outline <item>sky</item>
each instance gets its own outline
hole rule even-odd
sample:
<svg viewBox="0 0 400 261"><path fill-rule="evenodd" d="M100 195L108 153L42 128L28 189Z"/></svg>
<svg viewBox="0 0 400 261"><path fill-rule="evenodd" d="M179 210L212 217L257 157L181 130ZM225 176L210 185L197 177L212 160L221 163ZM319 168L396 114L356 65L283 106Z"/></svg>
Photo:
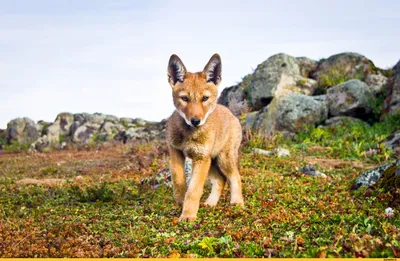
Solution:
<svg viewBox="0 0 400 261"><path fill-rule="evenodd" d="M189 72L201 71L211 56L215 53L221 54L223 69L220 90L238 83L247 74L253 72L257 65L276 53L286 53L293 56L305 56L316 60L343 52L351 51L365 55L381 68L390 68L400 60L400 1L342 0L329 1L325 0L237 1L194 1L68 0L16 0L12 1L0 0L0 128L6 128L7 122L18 117L28 117L34 120L54 121L59 112L98 112L115 115L119 117L143 118L147 120L158 121L170 116L174 110L170 86L167 81L167 66L170 55L176 53L183 61Z"/></svg>

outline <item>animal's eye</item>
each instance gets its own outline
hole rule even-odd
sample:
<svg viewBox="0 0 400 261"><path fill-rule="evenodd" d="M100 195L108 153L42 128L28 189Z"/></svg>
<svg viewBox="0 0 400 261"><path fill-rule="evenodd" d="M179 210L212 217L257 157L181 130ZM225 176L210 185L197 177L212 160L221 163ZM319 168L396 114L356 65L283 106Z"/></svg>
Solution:
<svg viewBox="0 0 400 261"><path fill-rule="evenodd" d="M210 98L207 96L203 96L202 101L204 102L208 100Z"/></svg>
<svg viewBox="0 0 400 261"><path fill-rule="evenodd" d="M188 102L189 100L190 99L186 96L182 96L180 97L183 101Z"/></svg>

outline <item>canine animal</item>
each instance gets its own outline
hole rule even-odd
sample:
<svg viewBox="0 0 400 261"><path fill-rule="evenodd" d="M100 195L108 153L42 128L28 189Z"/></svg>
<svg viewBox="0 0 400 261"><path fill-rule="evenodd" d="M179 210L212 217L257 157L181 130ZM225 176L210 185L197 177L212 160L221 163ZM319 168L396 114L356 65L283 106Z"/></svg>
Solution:
<svg viewBox="0 0 400 261"><path fill-rule="evenodd" d="M177 55L173 54L170 58L168 66L168 81L172 88L173 100L176 110L168 120L167 131L167 140L170 157L170 168L172 175L174 197L177 203L184 206L179 221L195 221L205 182L208 176L212 185L211 193L205 203L209 206L216 206L227 181L230 185L231 193L231 204L244 205L238 159L239 149L242 138L242 129L239 121L226 107L217 104L217 93L221 78L222 68L221 59L218 54L214 54L201 72L193 73L187 71L182 61ZM192 173L190 182L187 186L184 171L185 156L192 159Z"/></svg>

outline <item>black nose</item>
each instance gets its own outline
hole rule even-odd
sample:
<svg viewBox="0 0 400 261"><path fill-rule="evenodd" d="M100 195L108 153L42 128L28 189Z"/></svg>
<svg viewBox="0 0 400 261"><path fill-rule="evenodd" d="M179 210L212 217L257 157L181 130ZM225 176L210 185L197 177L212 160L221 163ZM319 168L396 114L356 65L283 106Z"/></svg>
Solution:
<svg viewBox="0 0 400 261"><path fill-rule="evenodd" d="M191 118L191 122L194 126L198 126L199 125L201 120L198 118Z"/></svg>

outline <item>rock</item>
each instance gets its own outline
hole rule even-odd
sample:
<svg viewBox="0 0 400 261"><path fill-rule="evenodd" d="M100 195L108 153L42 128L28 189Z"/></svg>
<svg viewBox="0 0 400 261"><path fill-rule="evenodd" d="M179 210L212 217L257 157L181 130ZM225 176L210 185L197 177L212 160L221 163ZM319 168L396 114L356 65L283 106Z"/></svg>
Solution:
<svg viewBox="0 0 400 261"><path fill-rule="evenodd" d="M0 129L0 143L6 143L7 135L7 131L3 129Z"/></svg>
<svg viewBox="0 0 400 261"><path fill-rule="evenodd" d="M31 119L24 117L26 118L18 118L11 121L7 124L7 133L6 138L8 143L10 144L16 142L20 144L30 144L35 141L40 137L40 129Z"/></svg>
<svg viewBox="0 0 400 261"><path fill-rule="evenodd" d="M87 144L94 139L92 139L94 134L97 133L98 128L95 128L99 125L94 125L89 123L85 123L77 128L73 135L72 141L75 143L82 144Z"/></svg>
<svg viewBox="0 0 400 261"><path fill-rule="evenodd" d="M326 178L327 176L327 175L317 170L314 166L310 165L307 165L298 170L300 172L307 175L315 177L321 177Z"/></svg>
<svg viewBox="0 0 400 261"><path fill-rule="evenodd" d="M372 74L376 74L377 72L376 68L372 62L372 61L361 55L356 53L346 52L348 53L342 53L331 56L327 59L320 62L316 71L312 74L312 78L316 80L321 83L324 77L332 78L339 75L343 78L350 79L364 79L367 75Z"/></svg>
<svg viewBox="0 0 400 261"><path fill-rule="evenodd" d="M244 129L245 131L250 130L256 126L258 126L257 120L260 118L258 118L259 112L257 111L253 112L251 112L246 114L245 121L243 125L244 125Z"/></svg>
<svg viewBox="0 0 400 261"><path fill-rule="evenodd" d="M31 144L31 150L39 152L44 152L49 151L50 147L50 143L51 144L47 135L44 135L36 140L35 142Z"/></svg>
<svg viewBox="0 0 400 261"><path fill-rule="evenodd" d="M375 95L384 91L385 88L388 81L387 77L377 74L370 74L365 78L365 82L366 84L369 88L371 92Z"/></svg>
<svg viewBox="0 0 400 261"><path fill-rule="evenodd" d="M144 119L140 118L135 118L137 119L134 119L133 123L138 125L141 126L145 126L147 123Z"/></svg>
<svg viewBox="0 0 400 261"><path fill-rule="evenodd" d="M88 114L86 113L81 113L77 114L74 114L74 122L80 123L77 125L79 126L83 124L87 121L87 118Z"/></svg>
<svg viewBox="0 0 400 261"><path fill-rule="evenodd" d="M104 132L108 134L108 135L113 137L115 135L120 131L125 130L125 127L121 124L118 122L114 124L114 123L107 121L103 123L103 124L100 128L100 132Z"/></svg>
<svg viewBox="0 0 400 261"><path fill-rule="evenodd" d="M245 113L249 110L247 104L246 98L245 91L240 85L236 85L236 86L229 87L224 89L218 99L218 103L223 105L227 107L235 116L239 116L243 113Z"/></svg>
<svg viewBox="0 0 400 261"><path fill-rule="evenodd" d="M256 130L260 130L264 135L271 135L278 131L286 131L290 133L297 133L301 130L309 125L313 125L321 123L325 121L327 117L327 108L324 96L305 96L307 95L293 93L283 97L275 98L268 107L265 108L259 113L257 123L254 127Z"/></svg>
<svg viewBox="0 0 400 261"><path fill-rule="evenodd" d="M390 149L396 152L400 152L400 130L398 130L386 138L383 142L386 148Z"/></svg>
<svg viewBox="0 0 400 261"><path fill-rule="evenodd" d="M131 118L120 118L120 123L124 125L133 124L134 124L135 120Z"/></svg>
<svg viewBox="0 0 400 261"><path fill-rule="evenodd" d="M258 66L252 76L252 81L248 88L248 93L250 97L251 104L254 109L258 110L269 104L274 97L283 96L292 93L302 93L310 96L315 90L317 84L316 81L301 76L299 67L296 58L282 53L272 56Z"/></svg>
<svg viewBox="0 0 400 261"><path fill-rule="evenodd" d="M49 122L46 122L41 120L39 121L38 121L36 125L38 129L42 136L43 135L46 133L47 127L51 125L53 123Z"/></svg>
<svg viewBox="0 0 400 261"><path fill-rule="evenodd" d="M387 92L386 97L384 103L384 114L388 114L391 115L395 114L400 113L400 60L394 68L395 73L392 78L388 81L387 88Z"/></svg>
<svg viewBox="0 0 400 261"><path fill-rule="evenodd" d="M353 189L357 189L362 186L371 186L377 183L383 175L384 171L391 167L396 166L400 166L400 159L396 161L391 163L385 163L374 169L368 170L362 173L356 180Z"/></svg>
<svg viewBox="0 0 400 261"><path fill-rule="evenodd" d="M351 80L344 83L335 86L328 89L327 99L329 110L330 115L335 116L351 116L359 118L364 118L372 112L372 108L370 106L371 102L374 98L371 92L366 85L362 82L358 80Z"/></svg>
<svg viewBox="0 0 400 261"><path fill-rule="evenodd" d="M259 155L272 156L275 154L271 151L269 151L257 148L253 148L252 151L254 153Z"/></svg>
<svg viewBox="0 0 400 261"><path fill-rule="evenodd" d="M88 114L86 119L88 123L98 125L102 125L107 117L107 116L101 113L95 113L93 114Z"/></svg>
<svg viewBox="0 0 400 261"><path fill-rule="evenodd" d="M272 151L269 151L257 148L253 148L252 151L253 153L261 155L270 156L284 157L290 156L290 152L286 149L282 148L277 148Z"/></svg>
<svg viewBox="0 0 400 261"><path fill-rule="evenodd" d="M298 57L297 56L296 61L299 67L299 71L301 76L306 78L310 78L310 75L316 70L318 66L318 62L314 60L310 59L306 57Z"/></svg>
<svg viewBox="0 0 400 261"><path fill-rule="evenodd" d="M114 137L115 140L124 141L122 142L126 143L131 140L152 140L156 139L161 140L165 139L166 120L164 120L158 123L147 123L146 126L142 127L129 127L128 129L121 131L116 135Z"/></svg>
<svg viewBox="0 0 400 261"><path fill-rule="evenodd" d="M368 125L369 124L357 118L346 116L335 116L337 117L329 118L329 119L325 121L324 126L334 126L345 125L350 122L355 123Z"/></svg>
<svg viewBox="0 0 400 261"><path fill-rule="evenodd" d="M110 122L116 124L120 123L119 122L119 118L113 115L105 115L105 120L103 121L108 122Z"/></svg>
<svg viewBox="0 0 400 261"><path fill-rule="evenodd" d="M275 150L274 148L274 153L277 157L281 158L282 157L289 157L290 155L290 154L289 150L282 148L276 148Z"/></svg>
<svg viewBox="0 0 400 261"><path fill-rule="evenodd" d="M172 177L169 168L165 168L159 172L155 177L147 178L145 178L141 180L141 184L150 184L152 189L156 189L163 185L167 186L168 187L172 187ZM186 180L187 184L189 184L191 175L192 173L192 161L190 158L186 158L185 161L185 167L184 165Z"/></svg>
<svg viewBox="0 0 400 261"><path fill-rule="evenodd" d="M54 123L50 125L45 129L45 133L48 137L48 141L52 144L59 144L61 136L65 139L68 135L69 137L71 133L71 126L73 123L75 118L73 114L69 113L61 113L59 114L58 114L56 119Z"/></svg>

